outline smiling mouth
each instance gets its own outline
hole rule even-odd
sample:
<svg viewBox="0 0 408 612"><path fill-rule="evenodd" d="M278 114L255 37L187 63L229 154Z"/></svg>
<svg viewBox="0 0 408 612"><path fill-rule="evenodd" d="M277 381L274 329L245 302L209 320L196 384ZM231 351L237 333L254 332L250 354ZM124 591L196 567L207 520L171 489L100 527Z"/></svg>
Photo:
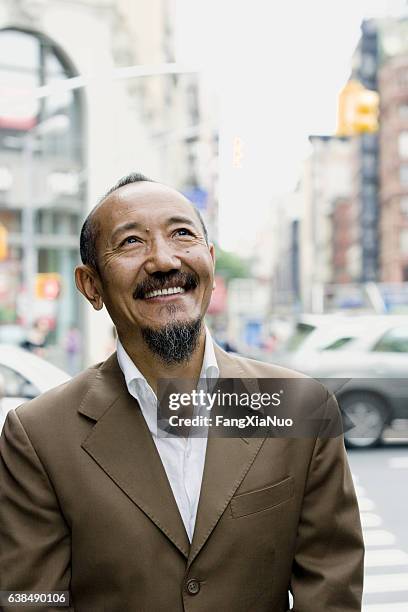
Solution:
<svg viewBox="0 0 408 612"><path fill-rule="evenodd" d="M191 290L195 290L199 283L198 276L188 272L184 273L177 272L175 273L157 273L147 277L135 289L133 295L133 299L148 300L167 301L180 299L179 296Z"/></svg>
<svg viewBox="0 0 408 612"><path fill-rule="evenodd" d="M145 294L144 299L150 299L158 297L172 296L172 295L185 293L187 291L183 288L178 286L179 287L173 287L165 289L157 290L152 291Z"/></svg>

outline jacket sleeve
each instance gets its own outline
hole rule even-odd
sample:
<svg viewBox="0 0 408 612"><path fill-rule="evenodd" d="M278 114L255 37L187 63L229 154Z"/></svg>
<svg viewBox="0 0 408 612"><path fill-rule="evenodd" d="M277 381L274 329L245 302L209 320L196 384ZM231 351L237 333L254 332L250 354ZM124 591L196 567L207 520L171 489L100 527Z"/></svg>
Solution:
<svg viewBox="0 0 408 612"><path fill-rule="evenodd" d="M317 438L309 468L298 532L295 558L292 570L291 587L295 612L360 612L362 595L364 550L359 511L342 435L338 435L340 414L335 399L331 397L328 402L330 412L335 422L332 432L326 431L324 437Z"/></svg>
<svg viewBox="0 0 408 612"><path fill-rule="evenodd" d="M70 532L59 507L58 500L44 468L16 412L11 410L6 420L0 440L0 591L27 591L31 592L62 591L69 591L71 574L70 563ZM4 610L17 612L21 609L15 605L12 607L4 606ZM43 610L73 610L73 608L47 608ZM22 611L26 611L28 607L21 607ZM36 610L44 609L36 606Z"/></svg>

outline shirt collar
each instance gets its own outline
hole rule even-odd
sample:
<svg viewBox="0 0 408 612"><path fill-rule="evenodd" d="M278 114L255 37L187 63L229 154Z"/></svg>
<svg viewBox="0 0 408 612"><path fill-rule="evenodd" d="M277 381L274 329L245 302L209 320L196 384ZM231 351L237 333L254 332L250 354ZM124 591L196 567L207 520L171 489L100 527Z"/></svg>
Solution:
<svg viewBox="0 0 408 612"><path fill-rule="evenodd" d="M131 389L134 390L134 385L136 381L143 382L150 387L145 378L129 356L118 338L117 341L117 357L119 365L124 375L128 391L132 394ZM208 378L217 379L219 376L219 369L214 350L213 340L207 326L205 326L206 337L205 338L205 348L202 366L200 374L200 378Z"/></svg>

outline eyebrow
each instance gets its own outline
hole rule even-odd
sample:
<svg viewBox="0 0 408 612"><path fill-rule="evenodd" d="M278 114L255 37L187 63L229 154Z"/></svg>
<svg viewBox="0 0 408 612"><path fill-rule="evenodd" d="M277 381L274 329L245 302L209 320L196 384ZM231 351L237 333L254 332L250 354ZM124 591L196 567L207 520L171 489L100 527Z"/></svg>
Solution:
<svg viewBox="0 0 408 612"><path fill-rule="evenodd" d="M112 235L112 239L113 241L123 232L130 230L143 230L144 225L138 222L134 221L125 223L117 227L114 231ZM197 230L196 224L190 218L182 216L172 216L167 220L166 225L167 226L177 223L181 223L189 225Z"/></svg>
<svg viewBox="0 0 408 612"><path fill-rule="evenodd" d="M123 232L129 230L141 230L142 226L143 225L137 222L128 222L126 223L121 225L117 227L114 231L112 235L112 240L114 241L117 236Z"/></svg>

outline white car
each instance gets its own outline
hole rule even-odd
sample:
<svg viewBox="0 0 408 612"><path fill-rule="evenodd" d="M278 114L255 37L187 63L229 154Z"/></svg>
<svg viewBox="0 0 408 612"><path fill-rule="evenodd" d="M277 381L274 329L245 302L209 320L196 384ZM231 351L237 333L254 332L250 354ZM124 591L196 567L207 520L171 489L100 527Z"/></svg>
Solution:
<svg viewBox="0 0 408 612"><path fill-rule="evenodd" d="M71 379L68 374L48 362L33 354L16 346L0 344L0 432L4 424L7 413L12 409L48 390Z"/></svg>

